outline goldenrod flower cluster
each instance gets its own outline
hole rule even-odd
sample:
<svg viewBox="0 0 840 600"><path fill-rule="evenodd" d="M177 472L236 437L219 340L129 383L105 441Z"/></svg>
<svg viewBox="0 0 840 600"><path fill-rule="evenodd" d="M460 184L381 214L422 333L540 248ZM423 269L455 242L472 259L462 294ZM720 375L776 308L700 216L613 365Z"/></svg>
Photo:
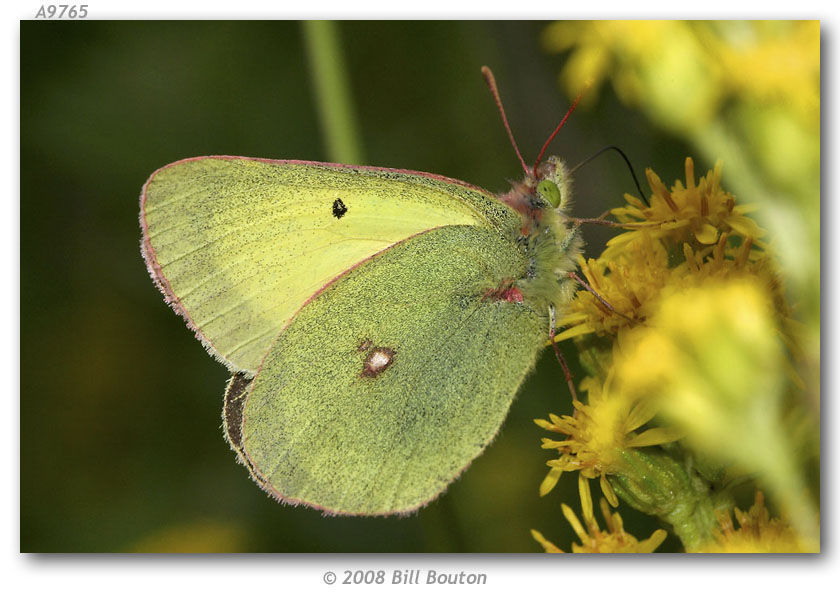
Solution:
<svg viewBox="0 0 840 600"><path fill-rule="evenodd" d="M581 289L559 324L564 328L555 339L575 339L591 374L580 384L587 401L575 401L573 414L535 420L540 427L560 437L543 438L543 448L558 452L539 491L545 496L565 471L577 471L582 479L599 478L604 498L615 507L620 498L635 508L663 519L689 551L739 547L747 533L726 536L720 515L734 507L730 490L735 481L747 479L770 493L782 512L779 518L749 529L750 540L767 551L791 551L790 538L805 552L818 548L818 511L803 472L812 456L807 455L808 443L818 436L818 415L808 407L795 367L797 359L796 329L765 231L747 215L755 208L741 205L721 187L722 167L720 163L696 182L691 158L685 160L686 180L667 188L650 169L646 175L653 193L648 203L627 195L627 205L611 212L626 230L612 239L602 255L580 265L594 293ZM574 551L620 551L598 540L587 502L583 505L589 536L576 520L572 524L584 544ZM791 415L796 415L801 438L791 434ZM537 534L534 536L547 550L554 547ZM629 544L639 552L659 545L637 545ZM781 530L792 532L792 538L778 535ZM572 522L568 506L563 513Z"/></svg>
<svg viewBox="0 0 840 600"><path fill-rule="evenodd" d="M735 508L734 513L739 526L737 530L728 511L718 513L719 527L713 540L695 549L696 552L711 553L788 553L814 552L815 548L802 539L788 523L776 518L771 518L768 510L764 504L764 498L762 492L756 492L754 505L746 512Z"/></svg>
<svg viewBox="0 0 840 600"><path fill-rule="evenodd" d="M581 540L580 544L572 543L572 553L649 553L655 551L667 536L664 529L658 529L647 539L640 541L625 531L621 516L616 512L611 512L605 499L601 497L600 504L601 513L607 527L605 531L601 529L594 515L593 504L588 480L581 476L579 480L579 490L584 526L570 507L565 504L561 505L563 514ZM549 553L563 553L562 549L546 539L539 531L531 529L532 537Z"/></svg>
<svg viewBox="0 0 840 600"><path fill-rule="evenodd" d="M795 298L802 345L802 375L816 389L820 371L821 187L821 26L819 21L636 21L581 21L552 23L544 30L543 45L548 52L565 54L560 79L571 98L577 96L586 81L595 83L581 105L593 105L608 86L629 110L692 147L704 163L712 164L721 158L727 169L728 189L741 199L761 205L761 222L774 233L775 271L782 273L791 296ZM673 216L672 226L682 230L682 239L696 252L729 229L758 243L762 235L744 228L756 226L747 216L756 207L743 204L732 206L729 198L710 189L706 181L708 205L692 202L685 205L673 204L664 185L651 180L654 195L649 206L630 200L625 213L616 215L621 221L666 222ZM691 188L694 177L687 172L685 186ZM699 192L704 186L702 180L696 187ZM650 233L661 236L660 228Z"/></svg>

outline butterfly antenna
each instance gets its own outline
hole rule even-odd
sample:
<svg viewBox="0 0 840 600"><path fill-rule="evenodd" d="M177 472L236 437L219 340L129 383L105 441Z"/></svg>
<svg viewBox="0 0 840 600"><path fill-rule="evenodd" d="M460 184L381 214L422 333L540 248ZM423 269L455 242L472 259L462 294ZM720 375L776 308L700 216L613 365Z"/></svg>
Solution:
<svg viewBox="0 0 840 600"><path fill-rule="evenodd" d="M515 140L504 110L493 73L487 66L483 66L481 70L485 80L490 90L499 111L511 143L526 175L530 174L527 165L523 159Z"/></svg>
<svg viewBox="0 0 840 600"><path fill-rule="evenodd" d="M579 168L590 162L603 153L613 149L615 151L621 156L629 170L636 187L644 203L649 206L650 205L646 196L642 190L638 179L631 163L627 156L619 147L611 145L603 148L584 160L574 167L569 170L569 175L571 175Z"/></svg>
<svg viewBox="0 0 840 600"><path fill-rule="evenodd" d="M581 99L591 86L592 82L590 81L574 100L564 117L554 131L549 137L544 144L534 164L534 172L536 175L536 171L550 143L559 132L569 117L575 109Z"/></svg>

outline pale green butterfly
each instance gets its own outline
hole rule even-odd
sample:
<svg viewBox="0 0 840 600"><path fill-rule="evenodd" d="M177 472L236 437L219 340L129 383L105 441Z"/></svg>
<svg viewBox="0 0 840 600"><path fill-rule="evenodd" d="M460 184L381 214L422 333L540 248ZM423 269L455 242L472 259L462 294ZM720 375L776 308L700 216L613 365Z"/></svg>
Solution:
<svg viewBox="0 0 840 600"><path fill-rule="evenodd" d="M212 156L185 159L160 168L146 181L141 197L142 252L153 280L205 347L233 373L225 394L223 415L227 439L257 483L279 501L309 505L330 513L366 515L412 512L438 496L495 437L520 386L546 344L555 313L567 304L576 287L571 277L583 244L578 231L566 217L568 180L564 164L553 156L529 169L516 150L527 176L507 193L497 196L475 186L437 175L413 171L301 161ZM491 73L484 72L510 133Z"/></svg>

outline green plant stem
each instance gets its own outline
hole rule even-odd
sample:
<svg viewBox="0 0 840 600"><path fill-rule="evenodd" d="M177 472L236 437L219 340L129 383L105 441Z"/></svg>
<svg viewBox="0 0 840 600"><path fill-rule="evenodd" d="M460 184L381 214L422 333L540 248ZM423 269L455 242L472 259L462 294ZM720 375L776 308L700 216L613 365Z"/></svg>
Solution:
<svg viewBox="0 0 840 600"><path fill-rule="evenodd" d="M306 45L324 141L329 161L348 164L364 164L363 155L358 139L355 111L340 49L339 34L335 23L331 21L306 21L302 23L304 40Z"/></svg>
<svg viewBox="0 0 840 600"><path fill-rule="evenodd" d="M624 467L621 473L610 476L610 481L617 494L626 502L638 510L658 517L671 526L687 551L692 551L712 539L718 524L714 512L716 504L712 497L690 476L680 464L662 452L641 450L625 450L620 452Z"/></svg>

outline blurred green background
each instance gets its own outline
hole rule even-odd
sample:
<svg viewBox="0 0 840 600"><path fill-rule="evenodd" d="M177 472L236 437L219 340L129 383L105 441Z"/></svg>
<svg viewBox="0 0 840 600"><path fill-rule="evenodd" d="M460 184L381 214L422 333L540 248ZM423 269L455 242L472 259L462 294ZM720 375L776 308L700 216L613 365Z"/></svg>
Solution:
<svg viewBox="0 0 840 600"><path fill-rule="evenodd" d="M559 510L562 501L579 511L576 478L569 475L551 495L540 499L537 490L552 454L540 449L541 432L532 419L571 410L568 392L557 362L545 352L537 370L522 389L497 440L439 499L413 516L397 518L328 518L313 510L278 505L251 481L222 437L220 412L227 371L204 351L152 284L139 252L138 195L148 175L158 167L183 157L217 154L327 161L299 22L21 22L21 268L20 545L23 552L225 551L253 552L540 552L528 531L533 527L566 550L575 535ZM519 145L530 163L570 103L557 84L565 56L546 52L540 38L547 24L535 22L344 22L338 27L367 164L427 171L461 179L499 193L522 174L479 70L485 63L493 68ZM686 142L625 107L606 87L570 119L551 149L574 165L609 143L621 146L640 171L650 164L668 184L683 176L683 159L692 152ZM605 155L575 174L575 215L591 217L619 204L623 193L633 191L630 175L617 156ZM624 506L621 510L628 532L645 539L658 525ZM610 231L585 230L589 254L597 255ZM659 550L678 550L672 535ZM572 346L565 347L575 370ZM700 161L698 173L712 167Z"/></svg>

